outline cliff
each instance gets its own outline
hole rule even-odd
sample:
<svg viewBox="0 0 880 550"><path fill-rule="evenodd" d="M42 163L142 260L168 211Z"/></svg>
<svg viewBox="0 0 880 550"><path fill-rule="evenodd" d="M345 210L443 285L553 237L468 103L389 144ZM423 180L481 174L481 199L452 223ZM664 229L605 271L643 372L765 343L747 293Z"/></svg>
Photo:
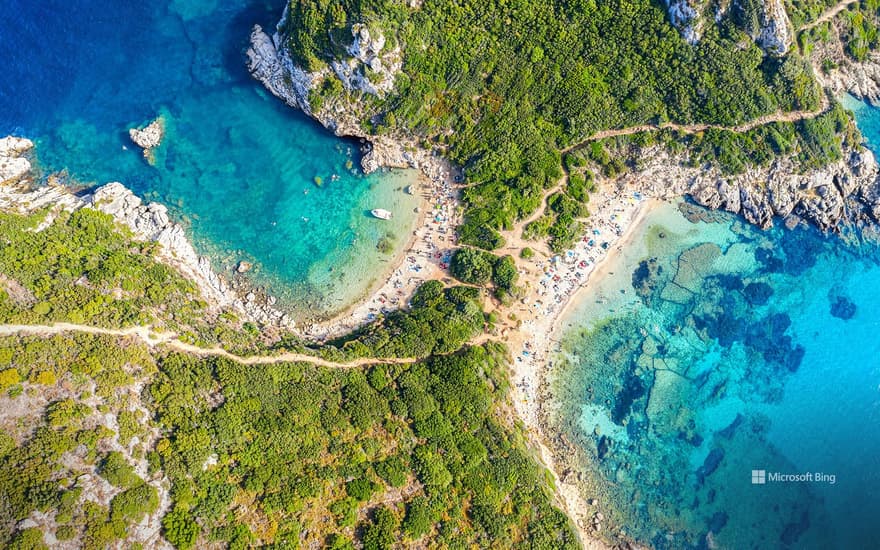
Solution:
<svg viewBox="0 0 880 550"><path fill-rule="evenodd" d="M372 36L365 27L357 25L352 26L353 42L346 50L351 57L334 60L330 66L315 72L308 72L295 64L282 44L284 39L278 31L270 36L258 24L252 30L249 47L246 54L249 69L254 78L261 82L271 93L291 106L302 110L338 136L359 138L363 144L361 165L365 173L371 173L382 167L419 169L432 180L443 180L460 172L435 151L430 151L421 146L414 137L407 135L371 135L362 128L358 115L364 108L343 95L323 100L319 108L314 108L310 101L311 91L321 85L332 70L342 80L344 85L371 94L386 93L391 90L396 75L400 70L403 55L398 47L378 57L376 51L384 49L385 39L380 35ZM375 59L381 59L383 76L375 83L363 79L360 71ZM283 18L279 28L285 23Z"/></svg>
<svg viewBox="0 0 880 550"><path fill-rule="evenodd" d="M646 151L639 171L625 176L625 180L638 183L651 196L666 197L687 195L709 208L727 210L741 215L751 223L766 228L777 218L785 219L787 224L805 220L824 230L833 230L850 223L880 222L880 190L877 164L869 150L845 150L844 159L818 170L801 173L792 158L777 158L767 167L754 166L739 176L724 175L714 166L691 166L686 157L672 157L662 151ZM364 170L371 171L380 166L436 166L437 157L407 138L369 135L362 129L358 118L363 106L343 100L324 102L317 111L310 104L310 93L332 69L309 73L296 66L283 47L284 38L277 32L270 38L260 27L255 27L251 36L251 46L248 52L249 65L254 77L263 82L269 90L292 106L301 108L338 135L358 137L371 142L363 161ZM781 3L771 0L752 6L759 24L755 37L768 51L778 54L788 49L791 38L791 25ZM721 16L727 13L720 6L687 0L673 1L668 6L676 15L675 23L690 25L686 33L695 40L699 39L700 16L713 6ZM837 78L839 88L863 90L875 98L880 88L880 65L864 64ZM357 30L347 53L382 50L382 40ZM746 9L746 0L741 0L731 9ZM350 59L330 64L357 64ZM863 75L861 79L852 78L852 74ZM286 27L283 19L278 29Z"/></svg>
<svg viewBox="0 0 880 550"><path fill-rule="evenodd" d="M716 24L726 18L732 17L737 25L744 31L769 55L782 56L789 52L793 39L793 29L782 0L734 0L732 5L727 2L712 2L708 0L666 0L665 3L671 24L678 29L684 39L690 44L697 44L702 37L707 24Z"/></svg>
<svg viewBox="0 0 880 550"><path fill-rule="evenodd" d="M691 45L697 44L702 37L706 18L705 14L709 5L708 0L666 0L665 3L671 24L681 33L683 38Z"/></svg>

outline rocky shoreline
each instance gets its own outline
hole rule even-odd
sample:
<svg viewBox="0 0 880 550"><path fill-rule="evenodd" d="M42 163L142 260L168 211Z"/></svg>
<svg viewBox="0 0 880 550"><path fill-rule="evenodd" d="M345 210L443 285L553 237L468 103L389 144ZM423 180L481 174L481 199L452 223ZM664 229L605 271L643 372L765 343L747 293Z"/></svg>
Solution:
<svg viewBox="0 0 880 550"><path fill-rule="evenodd" d="M121 183L115 182L101 186L88 193L78 194L63 185L34 185L31 163L34 145L30 140L11 136L0 140L0 208L22 212L30 212L48 207L52 210L44 224L48 224L61 211L71 211L83 208L93 208L108 214L124 226L129 228L137 239L159 243L158 259L173 267L197 285L205 299L215 311L230 309L249 321L290 329L294 326L293 320L286 314L272 307L268 296L259 296L246 287L231 284L213 270L209 259L198 255L187 237L183 226L169 219L167 207L157 203L145 203Z"/></svg>
<svg viewBox="0 0 880 550"><path fill-rule="evenodd" d="M713 210L723 210L740 215L748 222L763 229L771 227L775 220L782 220L789 228L806 221L824 231L838 232L851 225L867 228L875 227L880 219L880 170L873 154L867 149L844 150L844 158L825 167L800 174L792 158L780 158L765 166L750 167L742 174L727 177L715 166L692 166L687 155L672 155L660 147L652 147L641 152L637 170L627 173L615 182L619 186L626 186L652 197L667 200L687 195L697 203Z"/></svg>
<svg viewBox="0 0 880 550"><path fill-rule="evenodd" d="M271 37L257 24L252 31L247 52L248 68L254 78L259 81L274 95L292 107L300 109L338 136L360 139L363 153L361 164L364 173L371 173L383 167L392 168L416 168L432 181L439 181L451 178L455 181L461 181L461 171L441 156L438 151L430 151L421 146L414 138L400 135L370 135L362 129L357 114L357 105L345 103L343 99L336 102L325 102L319 110L314 110L310 103L309 93L332 71L329 67L313 73L306 72L295 64L286 50L282 47L283 39L278 30ZM279 29L288 15L286 10Z"/></svg>

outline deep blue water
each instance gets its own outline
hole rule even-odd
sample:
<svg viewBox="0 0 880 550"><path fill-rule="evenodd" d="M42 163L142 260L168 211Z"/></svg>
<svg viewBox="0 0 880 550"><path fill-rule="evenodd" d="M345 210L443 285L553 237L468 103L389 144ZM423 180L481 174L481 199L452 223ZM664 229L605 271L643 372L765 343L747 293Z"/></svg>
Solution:
<svg viewBox="0 0 880 550"><path fill-rule="evenodd" d="M608 270L612 275L590 286L583 301L567 317L553 381L553 399L562 407L551 421L576 444L590 484L584 496L598 499L607 519L605 530L625 529L629 536L658 548L876 548L880 535L880 364L880 250L874 245L847 246L839 239L808 230L760 231L729 215L695 210L702 219L687 219L675 204L650 213L627 248ZM877 111L865 111L859 118L868 137L876 136ZM776 474L803 475L793 481L772 477Z"/></svg>
<svg viewBox="0 0 880 550"><path fill-rule="evenodd" d="M401 191L412 174L362 176L356 143L340 140L268 94L247 73L243 59L251 27L256 23L272 29L281 13L284 0L177 0L153 2L8 0L0 8L0 135L19 134L37 141L39 161L47 173L66 169L71 179L89 184L121 181L142 196L165 203L189 228L198 250L211 256L217 269L230 269L241 259L256 263L252 277L283 297L299 312L331 310L342 306L371 281L362 273L375 273L389 257L376 251L376 243L388 233L399 245L412 222L414 199ZM168 133L152 167L129 140L127 130L161 115L167 119ZM370 218L365 212L379 206L398 214L390 225ZM353 266L359 275L344 280L345 265Z"/></svg>

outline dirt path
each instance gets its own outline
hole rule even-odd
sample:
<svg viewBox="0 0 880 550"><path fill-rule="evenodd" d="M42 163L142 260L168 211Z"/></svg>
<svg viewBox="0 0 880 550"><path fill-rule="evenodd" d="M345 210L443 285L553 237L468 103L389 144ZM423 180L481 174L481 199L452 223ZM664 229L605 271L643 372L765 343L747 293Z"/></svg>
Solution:
<svg viewBox="0 0 880 550"><path fill-rule="evenodd" d="M156 332L147 326L132 327L124 329L114 329L67 323L57 323L50 325L30 325L8 324L0 325L0 336L25 335L48 336L72 332L76 332L88 334L136 337L151 347L164 346L177 351L188 353L202 357L214 356L221 357L246 365L269 364L281 362L305 362L319 366L331 368L354 368L370 364L381 363L407 364L415 362L417 358L362 358L347 362L336 362L309 355L291 352L274 355L262 355L242 356L234 354L219 347L205 348L180 341L175 333L165 332Z"/></svg>
<svg viewBox="0 0 880 550"><path fill-rule="evenodd" d="M803 25L796 32L800 32L811 29L821 24L831 20L841 12L851 5L856 4L860 1L858 0L843 0L823 13L822 15L813 21Z"/></svg>
<svg viewBox="0 0 880 550"><path fill-rule="evenodd" d="M629 135L641 132L670 129L686 133L696 133L712 129L723 130L740 133L748 131L760 126L776 122L794 122L817 117L830 108L830 102L823 93L821 105L818 109L810 111L780 111L759 117L743 124L732 126L717 124L696 124L686 125L669 122L658 124L647 124L618 129L603 130L592 135L577 143L562 149L563 154L576 150L593 141L614 137ZM804 25L797 29L798 33L815 27L832 19L848 7L859 2L859 0L842 0L811 22Z"/></svg>
<svg viewBox="0 0 880 550"><path fill-rule="evenodd" d="M592 135L577 143L562 149L562 155L581 148L587 144L594 141L609 138L630 135L642 132L670 129L689 134L697 133L712 129L728 131L738 133L745 132L767 124L778 122L795 122L816 117L826 112L831 107L827 97L823 93L820 108L810 111L781 111L756 118L748 122L739 125L731 126L719 124L697 124L685 125L669 122L658 124L647 124L618 129L603 130Z"/></svg>

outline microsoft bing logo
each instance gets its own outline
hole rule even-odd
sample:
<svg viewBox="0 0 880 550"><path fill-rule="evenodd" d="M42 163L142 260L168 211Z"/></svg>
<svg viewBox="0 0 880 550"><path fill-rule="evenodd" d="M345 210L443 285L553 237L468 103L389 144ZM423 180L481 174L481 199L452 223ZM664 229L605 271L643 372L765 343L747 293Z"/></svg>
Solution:
<svg viewBox="0 0 880 550"><path fill-rule="evenodd" d="M766 470L751 470L751 484L766 484Z"/></svg>

